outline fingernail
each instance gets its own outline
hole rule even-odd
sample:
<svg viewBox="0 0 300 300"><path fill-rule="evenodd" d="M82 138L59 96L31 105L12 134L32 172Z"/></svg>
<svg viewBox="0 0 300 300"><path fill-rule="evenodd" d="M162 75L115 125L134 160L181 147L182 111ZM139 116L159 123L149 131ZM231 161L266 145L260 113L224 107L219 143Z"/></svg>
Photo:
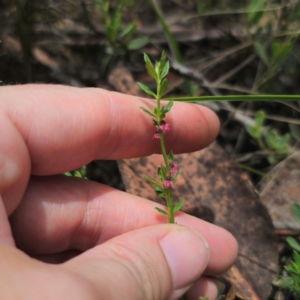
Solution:
<svg viewBox="0 0 300 300"><path fill-rule="evenodd" d="M174 230L161 239L160 243L170 269L173 281L173 289L175 290L183 288L189 285L199 277L206 268L209 258L209 247L207 241L198 233L188 228L176 225L171 225L174 226Z"/></svg>
<svg viewBox="0 0 300 300"><path fill-rule="evenodd" d="M212 280L215 284L217 288L218 293L218 297L222 295L223 295L224 292L226 288L226 285L222 282L216 279L212 279Z"/></svg>

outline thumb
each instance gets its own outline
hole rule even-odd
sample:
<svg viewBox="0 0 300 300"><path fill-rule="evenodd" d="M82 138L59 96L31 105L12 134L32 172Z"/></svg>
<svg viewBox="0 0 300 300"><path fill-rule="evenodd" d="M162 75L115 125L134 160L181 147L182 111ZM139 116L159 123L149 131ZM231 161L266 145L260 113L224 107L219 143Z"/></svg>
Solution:
<svg viewBox="0 0 300 300"><path fill-rule="evenodd" d="M133 300L148 299L175 299L180 297L188 288L202 273L206 267L209 259L209 248L207 242L201 235L190 229L177 225L166 224L148 227L129 232L114 238L100 245L65 263L64 267L71 269L87 278L95 287L99 296L102 299L129 299Z"/></svg>

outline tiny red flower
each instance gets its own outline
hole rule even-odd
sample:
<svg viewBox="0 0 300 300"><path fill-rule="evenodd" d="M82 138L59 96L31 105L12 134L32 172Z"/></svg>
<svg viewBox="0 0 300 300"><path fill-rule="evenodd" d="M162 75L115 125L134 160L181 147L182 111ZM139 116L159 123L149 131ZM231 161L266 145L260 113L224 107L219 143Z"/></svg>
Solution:
<svg viewBox="0 0 300 300"><path fill-rule="evenodd" d="M164 134L169 131L170 131L170 125L167 123L164 124L160 126L159 127L159 128Z"/></svg>
<svg viewBox="0 0 300 300"><path fill-rule="evenodd" d="M179 170L179 167L175 166L172 162L170 165L170 173L173 178L178 172Z"/></svg>
<svg viewBox="0 0 300 300"><path fill-rule="evenodd" d="M167 180L164 182L163 183L164 188L173 188L174 187L174 183L171 181Z"/></svg>
<svg viewBox="0 0 300 300"><path fill-rule="evenodd" d="M160 137L159 133L155 133L153 136L153 139L160 139Z"/></svg>

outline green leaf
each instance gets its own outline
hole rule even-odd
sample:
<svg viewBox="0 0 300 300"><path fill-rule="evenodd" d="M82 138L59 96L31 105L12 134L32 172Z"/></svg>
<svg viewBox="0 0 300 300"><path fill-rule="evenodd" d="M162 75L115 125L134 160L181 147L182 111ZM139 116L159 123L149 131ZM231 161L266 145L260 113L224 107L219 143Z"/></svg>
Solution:
<svg viewBox="0 0 300 300"><path fill-rule="evenodd" d="M156 117L153 113L146 109L147 108L140 107L141 109L149 115L153 117Z"/></svg>
<svg viewBox="0 0 300 300"><path fill-rule="evenodd" d="M139 87L147 94L153 96L155 99L156 97L155 93L150 90L147 86L139 82L138 83Z"/></svg>
<svg viewBox="0 0 300 300"><path fill-rule="evenodd" d="M164 95L168 88L168 83L167 79L163 79L163 80L160 87L159 92L159 96L160 98Z"/></svg>
<svg viewBox="0 0 300 300"><path fill-rule="evenodd" d="M271 44L272 57L275 58L279 54L281 46L279 42L275 41Z"/></svg>
<svg viewBox="0 0 300 300"><path fill-rule="evenodd" d="M173 105L173 101L172 100L170 101L169 102L163 109L164 113L165 113L169 112Z"/></svg>
<svg viewBox="0 0 300 300"><path fill-rule="evenodd" d="M149 40L148 37L139 37L141 38L137 38L132 40L128 43L127 48L130 50L137 50L143 47L148 44Z"/></svg>
<svg viewBox="0 0 300 300"><path fill-rule="evenodd" d="M159 167L158 170L158 176L161 181L165 181L166 176L165 178L165 172L164 167Z"/></svg>
<svg viewBox="0 0 300 300"><path fill-rule="evenodd" d="M284 279L277 281L273 281L273 286L274 284L277 288L278 287L285 289L288 288L292 285L294 284L294 280L290 277L285 277Z"/></svg>
<svg viewBox="0 0 300 300"><path fill-rule="evenodd" d="M98 8L104 16L108 13L109 7L109 2L105 2L102 0L95 0L95 3Z"/></svg>
<svg viewBox="0 0 300 300"><path fill-rule="evenodd" d="M259 110L255 115L255 120L256 126L260 127L263 126L265 119L265 112L263 110Z"/></svg>
<svg viewBox="0 0 300 300"><path fill-rule="evenodd" d="M165 215L168 215L168 213L164 210L157 207L155 207L156 210L161 213Z"/></svg>
<svg viewBox="0 0 300 300"><path fill-rule="evenodd" d="M156 192L160 193L164 191L163 190L160 186L155 186L154 188Z"/></svg>
<svg viewBox="0 0 300 300"><path fill-rule="evenodd" d="M297 268L300 272L300 256L298 252L294 251L293 253L293 257L295 262L297 266Z"/></svg>
<svg viewBox="0 0 300 300"><path fill-rule="evenodd" d="M276 163L277 161L276 157L274 155L271 155L267 156L267 159L270 165L271 164L272 165Z"/></svg>
<svg viewBox="0 0 300 300"><path fill-rule="evenodd" d="M165 51L162 51L160 61L159 60L160 66L159 73L161 74L163 69L164 69L167 59L167 57Z"/></svg>
<svg viewBox="0 0 300 300"><path fill-rule="evenodd" d="M183 199L181 200L177 203L173 209L173 211L174 213L180 210L184 204L184 200Z"/></svg>
<svg viewBox="0 0 300 300"><path fill-rule="evenodd" d="M287 237L286 240L288 244L289 244L291 248L299 252L300 252L300 244L292 237Z"/></svg>
<svg viewBox="0 0 300 300"><path fill-rule="evenodd" d="M265 47L261 42L258 42L254 44L254 47L255 51L257 54L261 59L267 66L269 65L269 61L267 53Z"/></svg>
<svg viewBox="0 0 300 300"><path fill-rule="evenodd" d="M154 187L156 194L160 197L165 198L165 196L164 192L162 188L158 186L156 186Z"/></svg>
<svg viewBox="0 0 300 300"><path fill-rule="evenodd" d="M63 174L70 177L73 176L71 173L72 172L66 172Z"/></svg>
<svg viewBox="0 0 300 300"><path fill-rule="evenodd" d="M164 66L161 72L160 77L162 80L169 72L170 66L169 61L167 61Z"/></svg>
<svg viewBox="0 0 300 300"><path fill-rule="evenodd" d="M171 161L173 161L174 157L174 155L172 151L170 151L168 156L168 160Z"/></svg>
<svg viewBox="0 0 300 300"><path fill-rule="evenodd" d="M247 17L249 26L255 25L259 22L262 17L264 13L264 8L266 7L267 3L267 1L265 0L252 0L249 5L248 10L249 11Z"/></svg>
<svg viewBox="0 0 300 300"><path fill-rule="evenodd" d="M276 132L273 130L271 131L269 131L266 136L265 139L270 149L275 149L275 147L276 141L278 137Z"/></svg>
<svg viewBox="0 0 300 300"><path fill-rule="evenodd" d="M150 177L146 175L144 175L144 178L156 186L158 186L162 188L163 188L163 185L159 182L154 179L153 179Z"/></svg>
<svg viewBox="0 0 300 300"><path fill-rule="evenodd" d="M117 32L119 31L121 22L122 16L120 11L116 10L110 23L111 24L107 24L106 31L108 37L110 41L114 42L115 40L116 42Z"/></svg>
<svg viewBox="0 0 300 300"><path fill-rule="evenodd" d="M145 52L144 54L144 59L147 71L150 76L156 80L157 80L157 75L154 67L149 57Z"/></svg>
<svg viewBox="0 0 300 300"><path fill-rule="evenodd" d="M122 30L119 36L121 37L119 38L123 38L132 36L136 30L137 26L135 23L132 23L130 24L126 27L123 29Z"/></svg>
<svg viewBox="0 0 300 300"><path fill-rule="evenodd" d="M294 202L291 206L292 213L298 223L300 224L300 204L295 202L295 204Z"/></svg>

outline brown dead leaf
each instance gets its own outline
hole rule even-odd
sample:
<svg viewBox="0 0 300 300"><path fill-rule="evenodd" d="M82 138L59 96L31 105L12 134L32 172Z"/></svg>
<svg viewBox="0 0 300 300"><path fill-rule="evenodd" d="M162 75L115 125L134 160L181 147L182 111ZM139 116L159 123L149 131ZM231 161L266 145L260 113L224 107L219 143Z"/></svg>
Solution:
<svg viewBox="0 0 300 300"><path fill-rule="evenodd" d="M263 203L267 207L273 222L274 226L278 229L284 230L288 229L295 230L300 230L300 224L297 223L291 212L291 204L294 202L300 202L300 151L297 151L272 169L267 178L262 181L260 187L260 196Z"/></svg>
<svg viewBox="0 0 300 300"><path fill-rule="evenodd" d="M224 276L225 279L231 282L234 282L235 288L239 287L238 288L235 292L235 289L231 289L227 295L227 296L226 300L234 300L236 295L237 296L241 299L246 300L260 300L260 299L256 294L252 287L242 275L241 273L236 266L232 266L231 268Z"/></svg>
<svg viewBox="0 0 300 300"><path fill-rule="evenodd" d="M202 151L186 154L176 155L173 163L183 167L183 174L178 178L174 192L174 200L185 199L183 211L225 228L235 236L239 244L240 255L236 263L234 277L231 271L226 275L230 277L233 286L242 299L253 300L268 298L271 288L271 283L276 273L278 255L277 250L274 231L271 220L266 209L250 184L247 176L225 152L214 142L212 145ZM157 178L157 167L163 163L161 154L148 157L119 161L119 166L127 192L164 204L164 200L157 197L152 186L143 177L144 173L152 178ZM126 93L128 89L117 79L114 85L118 91ZM124 75L129 81L131 74L123 68ZM119 73L118 78L122 78Z"/></svg>

